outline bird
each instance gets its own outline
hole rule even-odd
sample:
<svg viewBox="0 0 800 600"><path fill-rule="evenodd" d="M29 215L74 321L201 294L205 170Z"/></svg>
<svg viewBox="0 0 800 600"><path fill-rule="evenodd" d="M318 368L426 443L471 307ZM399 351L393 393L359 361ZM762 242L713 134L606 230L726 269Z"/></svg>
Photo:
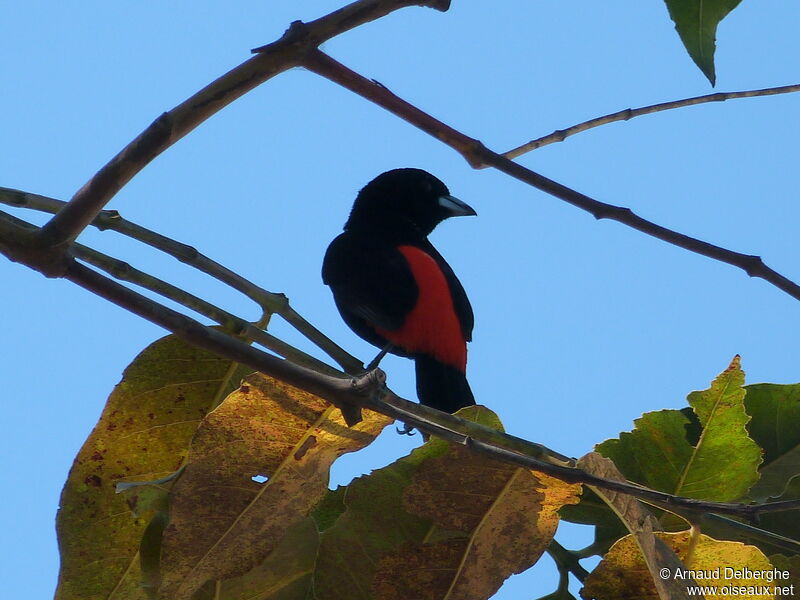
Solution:
<svg viewBox="0 0 800 600"><path fill-rule="evenodd" d="M471 341L474 322L473 311L465 290L450 266L427 238L438 224L451 217L478 215L472 207L451 195L444 182L424 170L415 168L399 168L380 174L360 190L341 234L330 243L323 260L322 280L331 289L336 306L346 324L361 338L382 350L369 367L374 367L387 352L412 359L415 363L417 397L421 404L451 413L476 402L466 377L467 343Z"/></svg>

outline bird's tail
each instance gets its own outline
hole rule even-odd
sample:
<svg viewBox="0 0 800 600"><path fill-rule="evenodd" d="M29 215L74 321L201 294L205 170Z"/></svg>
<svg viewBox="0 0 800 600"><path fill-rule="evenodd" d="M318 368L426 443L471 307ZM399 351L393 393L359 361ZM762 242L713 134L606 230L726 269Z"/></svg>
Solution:
<svg viewBox="0 0 800 600"><path fill-rule="evenodd" d="M415 356L417 392L420 403L447 412L452 413L463 407L474 405L475 401L465 374L457 368L441 362L432 357L424 355Z"/></svg>

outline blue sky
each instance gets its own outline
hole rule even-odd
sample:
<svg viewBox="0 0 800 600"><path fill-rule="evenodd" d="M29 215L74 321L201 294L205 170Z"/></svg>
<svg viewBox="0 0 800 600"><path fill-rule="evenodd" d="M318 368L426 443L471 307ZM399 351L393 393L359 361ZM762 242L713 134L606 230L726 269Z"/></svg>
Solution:
<svg viewBox="0 0 800 600"><path fill-rule="evenodd" d="M477 317L468 373L477 399L497 412L510 431L575 456L629 428L641 412L684 406L687 392L703 388L739 352L749 382L798 382L798 301L742 272L593 217L492 170L473 171L457 154L384 111L311 74L292 69L220 112L161 156L131 182L109 205L128 218L189 244L271 290L287 293L297 310L358 357L367 358L374 352L343 325L318 274L326 245L340 230L357 190L383 170L403 166L424 167L447 183L452 193L474 206L480 217L444 223L431 237L468 289ZM564 126L609 112L713 91L683 50L662 2L455 2L448 14L411 7L326 43L323 50L432 114L500 151ZM0 99L0 185L67 199L105 162L155 118L249 56L249 49L276 39L293 19L311 20L341 5L330 0L222 4L202 1L153 4L28 2L9 7L0 23L0 67L5 83ZM524 165L603 201L628 206L660 224L742 252L760 254L771 267L800 281L796 225L800 218L797 178L799 125L796 94L705 105L605 126L519 159ZM5 426L0 501L6 543L0 553L7 597L45 598L54 592L58 563L53 521L66 472L126 364L164 331L64 281L54 281L2 260L2 382ZM723 22L718 33L717 90L726 91L797 83L799 5L794 0L746 1ZM81 240L183 286L249 319L258 318L255 307L218 284L112 233L87 232ZM419 441L388 434L362 455L342 459L334 471L335 484L400 457ZM530 572L511 580L495 598L535 598L555 588L556 574L547 557ZM389 357L384 363L393 390L413 398L413 367L408 361ZM573 549L590 541L589 528L563 527L558 538ZM274 331L303 343L280 323ZM42 217L15 211L37 223Z"/></svg>

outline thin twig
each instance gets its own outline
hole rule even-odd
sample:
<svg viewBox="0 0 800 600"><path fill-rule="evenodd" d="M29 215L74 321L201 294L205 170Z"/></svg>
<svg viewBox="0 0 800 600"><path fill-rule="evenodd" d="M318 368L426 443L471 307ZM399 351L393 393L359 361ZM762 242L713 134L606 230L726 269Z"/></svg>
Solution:
<svg viewBox="0 0 800 600"><path fill-rule="evenodd" d="M222 282L245 295L258 304L262 311L278 314L308 339L329 355L345 372L353 374L363 372L363 364L309 323L292 308L286 295L268 291L201 253L194 247L177 241L125 219L116 210L102 210L90 224L103 231L112 230L142 242ZM56 214L66 205L65 201L10 188L0 187L0 203L12 206ZM267 346L284 356L289 356L276 348L279 341L274 337L273 346Z"/></svg>
<svg viewBox="0 0 800 600"><path fill-rule="evenodd" d="M245 337L285 358L318 371L333 374L339 374L336 370L312 356L257 327L245 320L171 284L133 267L128 263L120 260L78 243L74 243L71 249L77 258L110 274L117 279L138 285L186 307L216 322L232 335Z"/></svg>
<svg viewBox="0 0 800 600"><path fill-rule="evenodd" d="M108 201L154 158L211 116L247 92L276 75L295 66L306 49L313 48L339 34L408 6L426 6L445 11L449 6L449 0L359 0L307 24L296 21L279 40L260 49L259 53L216 80L171 110L161 115L134 140L124 148L92 177L73 197L67 205L42 228L39 243L47 247L62 247L76 238L82 230L90 224Z"/></svg>
<svg viewBox="0 0 800 600"><path fill-rule="evenodd" d="M651 105L634 109L630 108L588 120L554 132L530 141L518 147L503 153L504 158L514 159L538 148L554 143L563 141L567 138L578 133L613 122L626 120L648 114L711 102L720 102L733 99L775 95L796 92L800 91L800 84L753 90L730 92L722 92Z"/></svg>
<svg viewBox="0 0 800 600"><path fill-rule="evenodd" d="M750 276L761 278L800 301L800 286L791 280L767 266L759 256L743 254L676 232L640 217L630 209L601 202L530 170L487 148L478 140L471 138L436 119L400 98L383 86L354 72L317 49L306 54L301 65L382 107L443 142L458 152L475 168L491 166L517 179L590 213L597 219L611 219L656 238L698 254L741 268Z"/></svg>

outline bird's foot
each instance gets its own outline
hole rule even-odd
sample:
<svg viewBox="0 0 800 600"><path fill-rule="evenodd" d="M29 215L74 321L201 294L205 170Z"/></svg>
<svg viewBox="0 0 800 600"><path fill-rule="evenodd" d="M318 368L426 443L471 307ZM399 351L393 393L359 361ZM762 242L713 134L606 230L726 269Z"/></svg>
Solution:
<svg viewBox="0 0 800 600"><path fill-rule="evenodd" d="M408 425L408 424L404 423L402 428L396 428L397 433L401 435L406 435L411 436L415 435L415 428Z"/></svg>

